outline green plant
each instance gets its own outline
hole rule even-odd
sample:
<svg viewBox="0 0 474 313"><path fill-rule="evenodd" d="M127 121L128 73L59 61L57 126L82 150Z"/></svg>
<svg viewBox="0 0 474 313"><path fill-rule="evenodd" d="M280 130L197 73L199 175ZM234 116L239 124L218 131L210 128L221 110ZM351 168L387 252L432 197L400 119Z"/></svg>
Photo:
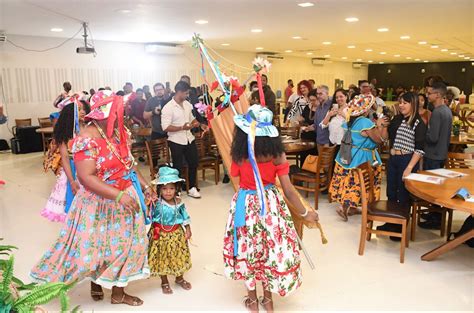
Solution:
<svg viewBox="0 0 474 313"><path fill-rule="evenodd" d="M33 311L38 305L46 304L54 299L59 297L61 305L61 312L66 312L69 308L69 298L66 293L75 285L58 282L47 283L40 285L33 283L29 284L25 284L13 275L14 263L14 256L10 253L17 247L5 245L0 245L0 255L8 256L8 259L0 259L0 272L2 280L0 282L0 313L20 312L20 313ZM71 312L77 312L80 307L75 307Z"/></svg>
<svg viewBox="0 0 474 313"><path fill-rule="evenodd" d="M461 120L454 120L452 124L453 128L454 127L460 128L463 124Z"/></svg>

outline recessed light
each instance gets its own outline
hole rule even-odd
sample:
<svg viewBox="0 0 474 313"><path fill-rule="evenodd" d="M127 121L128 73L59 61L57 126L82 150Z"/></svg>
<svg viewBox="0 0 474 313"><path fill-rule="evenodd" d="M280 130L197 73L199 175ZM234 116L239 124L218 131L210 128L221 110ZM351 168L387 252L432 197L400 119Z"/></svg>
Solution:
<svg viewBox="0 0 474 313"><path fill-rule="evenodd" d="M365 49L366 52L372 52L373 50L369 48L370 49Z"/></svg>
<svg viewBox="0 0 474 313"><path fill-rule="evenodd" d="M416 60L415 58L415 61L419 61L421 60L417 58Z"/></svg>
<svg viewBox="0 0 474 313"><path fill-rule="evenodd" d="M321 43L324 45L330 45L333 43L329 41L325 41Z"/></svg>
<svg viewBox="0 0 474 313"><path fill-rule="evenodd" d="M294 51L291 50L285 50L286 53L290 53Z"/></svg>
<svg viewBox="0 0 474 313"><path fill-rule="evenodd" d="M373 61L372 60L368 60L368 63L373 63Z"/></svg>
<svg viewBox="0 0 474 313"><path fill-rule="evenodd" d="M262 31L262 29L256 29L258 28L254 29L251 29L251 32L254 33L261 33Z"/></svg>
<svg viewBox="0 0 474 313"><path fill-rule="evenodd" d="M347 22L357 22L360 20L356 17L349 17L344 20Z"/></svg>
<svg viewBox="0 0 474 313"><path fill-rule="evenodd" d="M442 49L439 51L443 52L447 52L449 50L447 49Z"/></svg>
<svg viewBox="0 0 474 313"><path fill-rule="evenodd" d="M470 61L474 61L474 59L470 59Z"/></svg>
<svg viewBox="0 0 474 313"><path fill-rule="evenodd" d="M413 58L411 57L406 57L406 59L410 60L411 59Z"/></svg>
<svg viewBox="0 0 474 313"><path fill-rule="evenodd" d="M263 50L265 48L261 47L256 47L256 50Z"/></svg>
<svg viewBox="0 0 474 313"><path fill-rule="evenodd" d="M410 39L410 36L406 35L402 35L404 36L400 36L400 39L405 40Z"/></svg>
<svg viewBox="0 0 474 313"><path fill-rule="evenodd" d="M195 23L201 25L207 24L209 22L206 20L196 20Z"/></svg>
<svg viewBox="0 0 474 313"><path fill-rule="evenodd" d="M53 32L61 32L64 30L61 28L51 28L50 31Z"/></svg>
<svg viewBox="0 0 474 313"><path fill-rule="evenodd" d="M346 57L342 57L341 59L345 60L349 58Z"/></svg>
<svg viewBox="0 0 474 313"><path fill-rule="evenodd" d="M225 46L230 46L230 44L228 43L223 43L220 45Z"/></svg>
<svg viewBox="0 0 474 313"><path fill-rule="evenodd" d="M378 28L377 31L380 32L388 32L389 30L389 29L384 27L382 28Z"/></svg>
<svg viewBox="0 0 474 313"><path fill-rule="evenodd" d="M465 61L466 60L470 59L470 57L464 57Z"/></svg>
<svg viewBox="0 0 474 313"><path fill-rule="evenodd" d="M426 45L428 43L425 41L419 41L418 44L422 45Z"/></svg>
<svg viewBox="0 0 474 313"><path fill-rule="evenodd" d="M348 45L347 48L352 49L356 48L356 46L354 45Z"/></svg>
<svg viewBox="0 0 474 313"><path fill-rule="evenodd" d="M400 57L400 54L396 54L396 55L393 56L395 57Z"/></svg>
<svg viewBox="0 0 474 313"><path fill-rule="evenodd" d="M380 52L381 55L385 55L387 53L385 52Z"/></svg>
<svg viewBox="0 0 474 313"><path fill-rule="evenodd" d="M422 61L425 63L426 63L430 62L427 60Z"/></svg>
<svg viewBox="0 0 474 313"><path fill-rule="evenodd" d="M384 62L379 62L379 64L384 64Z"/></svg>
<svg viewBox="0 0 474 313"><path fill-rule="evenodd" d="M127 14L133 12L129 9L118 9L120 10L116 10L116 12L123 13L123 14Z"/></svg>
<svg viewBox="0 0 474 313"><path fill-rule="evenodd" d="M452 52L449 54L453 55L457 55L457 53L456 52Z"/></svg>
<svg viewBox="0 0 474 313"><path fill-rule="evenodd" d="M458 57L463 58L465 56L463 55L458 55Z"/></svg>
<svg viewBox="0 0 474 313"><path fill-rule="evenodd" d="M298 6L303 7L303 8L310 7L314 6L314 3L309 2L305 2L303 3L298 3Z"/></svg>
<svg viewBox="0 0 474 313"><path fill-rule="evenodd" d="M329 58L330 56L331 55L327 54L323 56L326 58Z"/></svg>
<svg viewBox="0 0 474 313"><path fill-rule="evenodd" d="M356 61L360 62L364 60L361 59L357 59Z"/></svg>
<svg viewBox="0 0 474 313"><path fill-rule="evenodd" d="M437 45L431 45L431 49L432 48L436 49L440 47Z"/></svg>
<svg viewBox="0 0 474 313"><path fill-rule="evenodd" d="M292 39L298 40L302 38L301 36L293 36Z"/></svg>

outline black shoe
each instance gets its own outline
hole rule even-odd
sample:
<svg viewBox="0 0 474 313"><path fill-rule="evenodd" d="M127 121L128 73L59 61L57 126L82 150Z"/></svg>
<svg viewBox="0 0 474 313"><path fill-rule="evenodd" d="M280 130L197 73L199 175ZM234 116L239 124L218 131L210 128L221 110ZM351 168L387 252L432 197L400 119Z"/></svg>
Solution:
<svg viewBox="0 0 474 313"><path fill-rule="evenodd" d="M401 240L401 238L399 237L389 236L389 238L391 241L400 242Z"/></svg>
<svg viewBox="0 0 474 313"><path fill-rule="evenodd" d="M144 158L140 156L138 159L140 162L145 162L145 159Z"/></svg>
<svg viewBox="0 0 474 313"><path fill-rule="evenodd" d="M324 195L327 195L328 193L328 189L326 189L320 192L320 193Z"/></svg>
<svg viewBox="0 0 474 313"><path fill-rule="evenodd" d="M221 181L225 184L229 183L230 181L230 179L228 175L224 175L223 181Z"/></svg>
<svg viewBox="0 0 474 313"><path fill-rule="evenodd" d="M418 225L419 227L424 229L439 230L441 229L441 221L439 220L426 220L428 221L418 223Z"/></svg>
<svg viewBox="0 0 474 313"><path fill-rule="evenodd" d="M401 225L397 224L390 223L386 223L382 225L376 227L376 230L386 231L395 232L401 232Z"/></svg>

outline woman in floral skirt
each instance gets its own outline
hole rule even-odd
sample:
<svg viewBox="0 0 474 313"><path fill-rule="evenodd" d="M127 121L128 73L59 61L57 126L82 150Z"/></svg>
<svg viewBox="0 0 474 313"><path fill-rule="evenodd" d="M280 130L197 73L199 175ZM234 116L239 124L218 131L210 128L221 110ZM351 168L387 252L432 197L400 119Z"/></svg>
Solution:
<svg viewBox="0 0 474 313"><path fill-rule="evenodd" d="M235 280L244 280L248 293L244 303L247 308L253 312L258 312L258 303L256 289L257 280L262 282L265 291L260 303L269 312L273 311L272 292L285 297L301 285L301 274L297 235L289 210L280 192L274 184L278 176L285 195L298 208L302 217L309 222L318 220L317 213L308 211L301 202L289 179L289 167L278 131L272 124L273 115L270 110L257 104L250 107L247 114L235 116L234 121L236 125L231 151L232 158L231 175L240 178L240 188L233 198L225 231L223 256L225 276Z"/></svg>
<svg viewBox="0 0 474 313"><path fill-rule="evenodd" d="M91 288L91 297L97 301L105 298L101 287L112 288L111 304L141 305L143 301L137 297L126 294L123 289L131 281L149 277L147 254L148 241L146 234L145 198L142 189L148 198L155 198L156 194L146 183L142 176L134 168L134 161L129 149L129 135L123 125L123 98L104 91L96 94L91 98L92 110L85 118L91 121L75 139L72 150L79 180L84 187L77 192L67 216L66 222L56 242L31 271L30 276L37 282L65 282L70 283L88 278L92 279Z"/></svg>

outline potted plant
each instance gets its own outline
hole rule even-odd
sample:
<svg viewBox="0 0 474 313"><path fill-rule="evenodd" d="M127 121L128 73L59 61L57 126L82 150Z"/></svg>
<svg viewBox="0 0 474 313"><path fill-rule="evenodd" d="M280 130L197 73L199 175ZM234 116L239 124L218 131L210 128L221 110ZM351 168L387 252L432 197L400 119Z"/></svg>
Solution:
<svg viewBox="0 0 474 313"><path fill-rule="evenodd" d="M72 288L74 284L68 284L60 282L55 282L38 285L34 283L30 284L25 284L13 274L14 264L14 257L11 253L13 249L17 249L16 247L7 245L0 245L0 256L5 256L9 259L4 258L0 259L0 313L29 312L46 312L38 306L49 302L54 299L59 297L61 305L61 312L66 312L69 308L69 298L66 293ZM71 312L78 312L80 306L76 306Z"/></svg>
<svg viewBox="0 0 474 313"><path fill-rule="evenodd" d="M453 134L454 136L458 136L460 134L460 130L462 126L462 121L458 120L454 120L456 121L453 121L452 128Z"/></svg>

